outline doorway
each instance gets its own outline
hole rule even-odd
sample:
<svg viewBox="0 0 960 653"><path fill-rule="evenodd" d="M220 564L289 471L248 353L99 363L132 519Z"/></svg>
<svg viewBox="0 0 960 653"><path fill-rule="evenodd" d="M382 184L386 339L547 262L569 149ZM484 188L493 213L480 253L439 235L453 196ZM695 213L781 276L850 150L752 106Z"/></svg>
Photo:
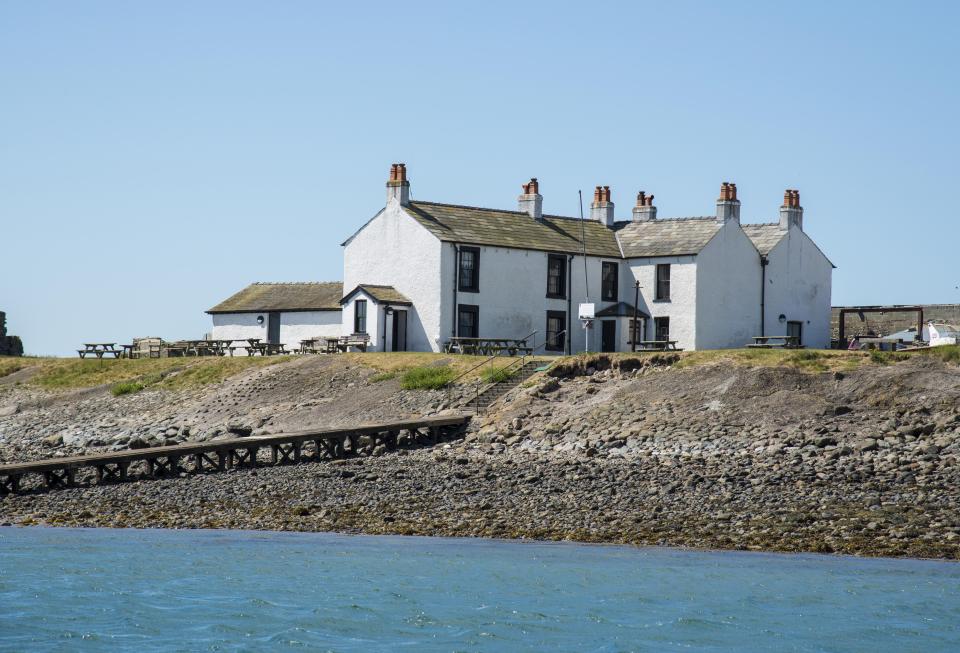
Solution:
<svg viewBox="0 0 960 653"><path fill-rule="evenodd" d="M794 337L797 345L802 345L802 322L798 321L789 321L787 324L787 331L786 335L789 336Z"/></svg>
<svg viewBox="0 0 960 653"><path fill-rule="evenodd" d="M281 314L278 312L270 312L268 315L267 342L273 344L278 344L280 341L280 320Z"/></svg>
<svg viewBox="0 0 960 653"><path fill-rule="evenodd" d="M616 320L603 320L601 323L601 352L616 352Z"/></svg>
<svg viewBox="0 0 960 653"><path fill-rule="evenodd" d="M392 328L392 351L398 352L407 350L407 311L394 309L393 313Z"/></svg>

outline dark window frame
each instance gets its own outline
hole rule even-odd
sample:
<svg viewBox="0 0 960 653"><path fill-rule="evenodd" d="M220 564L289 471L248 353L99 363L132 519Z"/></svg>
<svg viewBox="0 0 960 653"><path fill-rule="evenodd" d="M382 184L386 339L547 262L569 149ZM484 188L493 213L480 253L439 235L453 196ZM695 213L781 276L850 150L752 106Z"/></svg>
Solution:
<svg viewBox="0 0 960 653"><path fill-rule="evenodd" d="M566 311L546 311L546 328L545 332L546 336L545 340L544 349L548 351L565 351L567 334L566 331ZM551 320L558 320L559 330L550 330Z"/></svg>
<svg viewBox="0 0 960 653"><path fill-rule="evenodd" d="M601 297L602 301L609 301L614 302L618 301L619 283L619 262L603 261L601 268ZM608 280L606 276L606 270L613 269L612 284L607 284Z"/></svg>
<svg viewBox="0 0 960 653"><path fill-rule="evenodd" d="M657 264L655 271L655 301L670 301L671 264ZM662 278L661 270L666 272L665 278Z"/></svg>
<svg viewBox="0 0 960 653"><path fill-rule="evenodd" d="M670 340L670 317L667 316L654 317L654 339L657 341L666 341ZM665 337L661 337L661 332L664 326L665 324Z"/></svg>
<svg viewBox="0 0 960 653"><path fill-rule="evenodd" d="M479 292L480 248L476 247L461 246L459 249L458 268L458 290L461 292ZM464 269L463 264L464 260L463 253L471 254L473 258L472 283L466 283L464 279Z"/></svg>
<svg viewBox="0 0 960 653"><path fill-rule="evenodd" d="M470 338L479 338L479 306L468 304L458 304L457 309L457 337ZM463 334L463 322L462 317L465 312L473 316L473 330L472 334Z"/></svg>
<svg viewBox="0 0 960 653"><path fill-rule="evenodd" d="M367 333L366 329L368 313L367 311L368 301L364 299L357 299L354 303L354 333ZM362 307L362 311L358 310Z"/></svg>
<svg viewBox="0 0 960 653"><path fill-rule="evenodd" d="M559 254L548 254L547 279L546 298L567 299L567 256ZM559 263L559 275L553 275L554 263ZM556 288L552 291L550 282L556 279Z"/></svg>
<svg viewBox="0 0 960 653"><path fill-rule="evenodd" d="M798 339L797 344L799 345L803 345L803 321L797 320L789 320L786 324L786 335L791 335L790 331L792 326L796 326L797 330L797 335Z"/></svg>

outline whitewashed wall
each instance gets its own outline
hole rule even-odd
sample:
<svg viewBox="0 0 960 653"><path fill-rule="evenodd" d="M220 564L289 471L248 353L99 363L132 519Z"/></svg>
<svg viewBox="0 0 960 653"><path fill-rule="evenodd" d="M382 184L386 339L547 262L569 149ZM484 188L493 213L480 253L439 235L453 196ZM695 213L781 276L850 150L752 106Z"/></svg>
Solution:
<svg viewBox="0 0 960 653"><path fill-rule="evenodd" d="M572 312L571 344L574 352L583 351L586 345L585 333L578 319L578 306L587 299L583 262L583 257L575 255L569 265L572 273L572 297L569 306L567 299L547 298L547 269L549 256L547 252L486 246L477 246L480 250L479 293L458 291L456 295L457 304L479 305L479 333L481 337L504 338L523 338L536 331L530 343L538 345L544 343L546 336L546 311ZM453 243L445 243L443 284L444 322L442 330L444 341L454 334L453 293L456 255ZM587 277L589 281L590 300L595 303L597 311L616 302L600 302L601 260L615 260L587 256ZM600 341L599 324L591 332L591 350L598 351ZM619 283L621 294L624 283L632 284L632 280L622 278L626 272L621 268ZM544 353L542 348L536 353Z"/></svg>
<svg viewBox="0 0 960 653"><path fill-rule="evenodd" d="M761 270L759 252L735 220L726 224L697 255L697 270L696 349L740 348L751 342L754 335L760 335L760 302Z"/></svg>
<svg viewBox="0 0 960 653"><path fill-rule="evenodd" d="M677 347L689 350L696 348L696 330L697 308L696 302L697 284L697 264L694 256L681 256L679 257L656 257L630 260L629 265L634 279L639 280L641 284L639 309L651 316L646 325L646 332L641 339L654 340L654 317L670 317L670 340L677 340ZM671 296L669 301L656 301L656 264L671 264ZM632 304L634 300L632 294L628 301Z"/></svg>
<svg viewBox="0 0 960 653"><path fill-rule="evenodd" d="M408 314L408 349L412 351L437 351L442 334L446 339L446 333L441 331L441 242L420 225L396 203L392 202L344 244L344 292L348 293L360 284L391 285L414 303ZM368 330L374 339L373 324L377 323L378 333L382 330L373 304L369 304ZM353 310L343 310L343 333L351 333L353 328ZM379 348L382 333L377 340Z"/></svg>
<svg viewBox="0 0 960 653"><path fill-rule="evenodd" d="M799 228L793 227L768 256L765 328L769 335L786 335L787 325L779 323L778 316L784 314L787 321L801 321L803 344L810 348L827 348L830 344L831 293L832 289L832 266L809 237Z"/></svg>
<svg viewBox="0 0 960 653"><path fill-rule="evenodd" d="M302 311L280 312L280 341L290 349L299 348L301 340L318 336L327 336L334 337L340 335L341 323L341 311L336 310L328 311ZM211 339L230 340L241 340L256 338L267 341L268 312L261 313L229 313L212 315L213 327L211 334ZM263 325L258 324L257 319L261 315L263 319Z"/></svg>
<svg viewBox="0 0 960 653"><path fill-rule="evenodd" d="M342 334L347 335L354 333L355 304L357 300L367 300L366 332L370 338L367 351L383 351L383 307L377 304L367 293L360 291L353 296L343 307L342 322Z"/></svg>

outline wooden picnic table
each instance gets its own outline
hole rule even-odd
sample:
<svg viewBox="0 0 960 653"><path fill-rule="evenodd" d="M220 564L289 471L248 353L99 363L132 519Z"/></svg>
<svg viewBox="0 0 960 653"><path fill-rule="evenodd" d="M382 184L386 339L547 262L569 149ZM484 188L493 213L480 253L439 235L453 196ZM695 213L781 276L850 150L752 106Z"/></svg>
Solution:
<svg viewBox="0 0 960 653"><path fill-rule="evenodd" d="M260 342L253 343L251 342L247 350L248 356L252 356L258 353L262 356L273 355L284 355L288 353L285 348L285 344L279 343Z"/></svg>
<svg viewBox="0 0 960 653"><path fill-rule="evenodd" d="M676 347L677 340L638 340L637 343L638 349L650 351L682 351Z"/></svg>
<svg viewBox="0 0 960 653"><path fill-rule="evenodd" d="M754 343L747 344L747 348L805 348L799 342L798 336L781 335L776 336L753 336Z"/></svg>
<svg viewBox="0 0 960 653"><path fill-rule="evenodd" d="M118 359L124 351L115 347L116 343L84 343L84 349L77 350L80 358L84 358L90 354L95 355L98 359L102 359L104 355L111 355Z"/></svg>
<svg viewBox="0 0 960 653"><path fill-rule="evenodd" d="M504 354L514 356L520 353L531 355L534 348L527 346L527 339L452 337L445 345L444 349L446 353L457 353L488 356Z"/></svg>

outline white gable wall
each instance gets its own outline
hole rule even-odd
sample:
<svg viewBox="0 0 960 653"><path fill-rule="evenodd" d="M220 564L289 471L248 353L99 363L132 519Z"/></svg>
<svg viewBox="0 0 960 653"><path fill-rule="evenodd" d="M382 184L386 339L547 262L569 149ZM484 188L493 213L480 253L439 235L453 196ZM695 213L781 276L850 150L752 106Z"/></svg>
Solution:
<svg viewBox="0 0 960 653"><path fill-rule="evenodd" d="M438 342L445 333L441 333L442 262L441 257L442 243L405 212L398 204L392 202L357 233L344 245L344 292L350 292L359 284L390 285L407 297L414 304L409 308L407 330L408 349L414 351L438 351ZM372 326L379 322L372 302L368 307L368 332L372 339L376 336ZM351 333L353 328L353 310L343 310L343 333Z"/></svg>
<svg viewBox="0 0 960 653"><path fill-rule="evenodd" d="M367 351L384 351L383 332L384 316L383 312L384 307L375 302L373 298L363 291L357 291L343 307L342 322L342 334L347 335L354 333L355 319L355 308L357 299L367 301L366 332L370 338Z"/></svg>
<svg viewBox="0 0 960 653"><path fill-rule="evenodd" d="M696 349L740 348L752 341L752 336L760 334L760 302L761 270L759 253L749 238L735 220L726 224L707 244L697 256L697 301Z"/></svg>
<svg viewBox="0 0 960 653"><path fill-rule="evenodd" d="M766 335L786 335L788 325L779 322L779 315L784 315L787 321L799 321L803 323L802 330L803 344L809 348L828 348L830 344L832 266L805 232L793 226L786 235L769 253L766 274L765 323Z"/></svg>

